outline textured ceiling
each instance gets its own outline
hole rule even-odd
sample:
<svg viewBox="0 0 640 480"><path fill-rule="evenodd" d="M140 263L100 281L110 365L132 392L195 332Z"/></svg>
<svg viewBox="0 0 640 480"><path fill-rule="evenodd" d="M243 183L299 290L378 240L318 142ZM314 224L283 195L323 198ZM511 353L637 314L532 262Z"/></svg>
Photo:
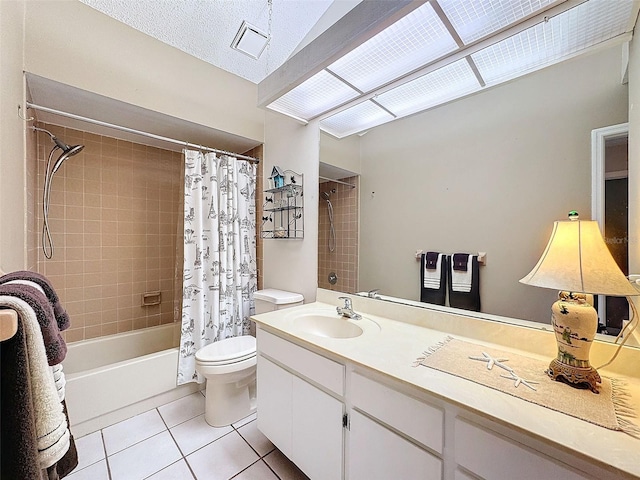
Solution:
<svg viewBox="0 0 640 480"><path fill-rule="evenodd" d="M232 49L230 46L242 22L247 21L265 32L269 31L269 6L267 0L80 0L85 4L144 33L200 59L255 83L259 82L287 59L333 2L333 0L272 0L271 42L258 60Z"/></svg>

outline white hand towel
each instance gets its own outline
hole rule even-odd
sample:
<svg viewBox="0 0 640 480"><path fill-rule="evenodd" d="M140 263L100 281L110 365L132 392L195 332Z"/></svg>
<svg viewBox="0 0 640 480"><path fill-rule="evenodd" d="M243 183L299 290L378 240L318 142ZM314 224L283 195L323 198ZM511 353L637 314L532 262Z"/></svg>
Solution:
<svg viewBox="0 0 640 480"><path fill-rule="evenodd" d="M451 262L451 287L452 291L458 292L462 292L467 293L471 291L472 275L473 266L472 261L474 255L468 255L467 263L467 267L466 271L456 270L453 269L453 259Z"/></svg>
<svg viewBox="0 0 640 480"><path fill-rule="evenodd" d="M441 271L442 259L443 255L441 252L438 256L435 269L427 269L426 253L422 253L424 267L423 286L424 288L435 289L439 289L441 281Z"/></svg>

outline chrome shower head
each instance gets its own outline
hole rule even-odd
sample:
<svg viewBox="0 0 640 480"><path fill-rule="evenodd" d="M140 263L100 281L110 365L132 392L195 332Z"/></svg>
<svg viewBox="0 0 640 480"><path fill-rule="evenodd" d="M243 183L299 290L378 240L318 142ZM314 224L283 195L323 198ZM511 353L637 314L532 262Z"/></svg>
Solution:
<svg viewBox="0 0 640 480"><path fill-rule="evenodd" d="M60 156L55 163L51 172L51 175L55 174L65 160L70 157L75 155L81 151L84 147L84 145L80 145L70 146L64 142L59 139L49 131L45 129L40 128L33 126L33 130L42 132L47 133L55 144L54 150L57 148L61 149L63 152Z"/></svg>
<svg viewBox="0 0 640 480"><path fill-rule="evenodd" d="M329 201L330 197L330 196L329 192L321 192L322 198L323 198L328 201Z"/></svg>
<svg viewBox="0 0 640 480"><path fill-rule="evenodd" d="M54 140L56 143L63 151L62 155L58 158L52 169L52 175L56 173L64 161L70 157L75 155L82 151L85 145L81 145L69 146L61 142L60 142L65 148L59 146L58 144L59 140L54 137Z"/></svg>

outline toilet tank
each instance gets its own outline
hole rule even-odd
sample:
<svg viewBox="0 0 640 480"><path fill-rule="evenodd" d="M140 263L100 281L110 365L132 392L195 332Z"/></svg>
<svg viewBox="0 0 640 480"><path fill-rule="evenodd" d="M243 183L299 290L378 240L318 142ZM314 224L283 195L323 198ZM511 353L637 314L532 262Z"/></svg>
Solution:
<svg viewBox="0 0 640 480"><path fill-rule="evenodd" d="M255 314L259 314L290 307L301 305L303 304L304 298L302 294L274 289L265 289L263 290L259 290L254 293L255 305Z"/></svg>

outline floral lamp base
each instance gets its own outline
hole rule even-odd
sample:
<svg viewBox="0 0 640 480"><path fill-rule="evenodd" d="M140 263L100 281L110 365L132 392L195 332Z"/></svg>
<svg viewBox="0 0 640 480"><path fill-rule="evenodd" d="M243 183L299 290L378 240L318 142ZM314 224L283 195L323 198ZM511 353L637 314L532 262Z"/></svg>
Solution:
<svg viewBox="0 0 640 480"><path fill-rule="evenodd" d="M557 357L550 364L548 374L553 380L560 380L577 388L589 388L593 393L598 393L598 385L602 381L596 369L592 367L589 361L589 353L596 332L598 319L597 313L593 307L593 295L561 291L558 300L552 305L552 324L554 328L558 349Z"/></svg>

